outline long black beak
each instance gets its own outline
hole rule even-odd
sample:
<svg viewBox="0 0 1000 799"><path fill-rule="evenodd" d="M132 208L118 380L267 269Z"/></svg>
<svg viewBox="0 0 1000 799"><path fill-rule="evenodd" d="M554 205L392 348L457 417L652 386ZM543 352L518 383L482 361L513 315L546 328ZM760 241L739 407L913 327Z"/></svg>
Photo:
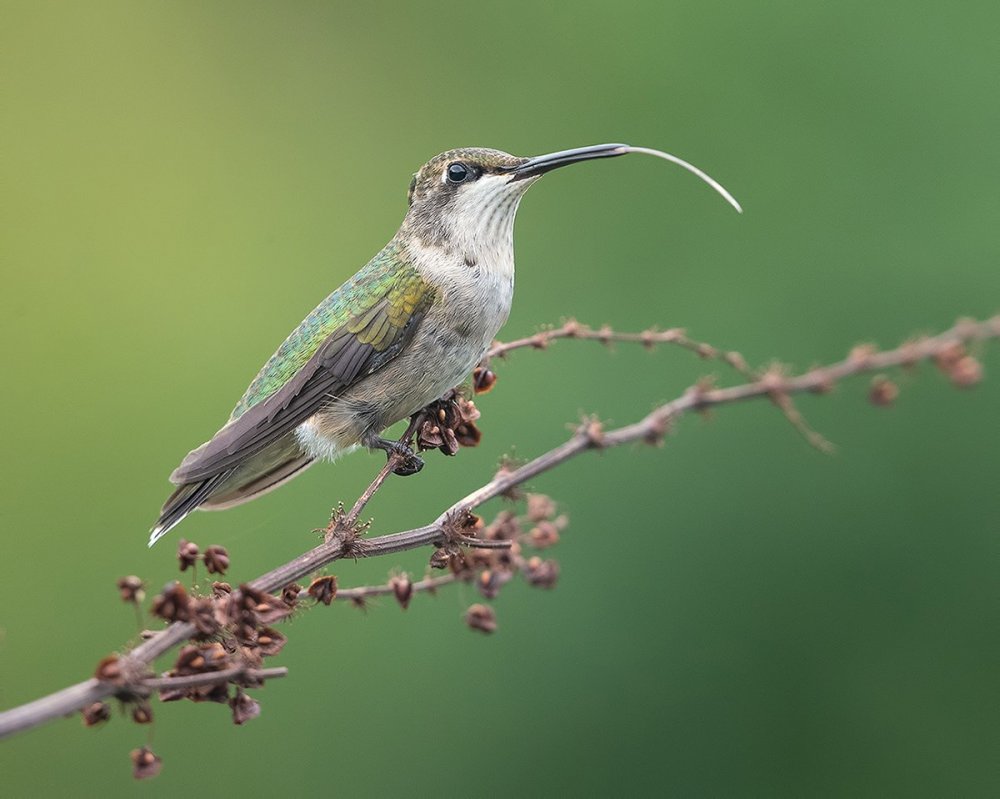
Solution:
<svg viewBox="0 0 1000 799"><path fill-rule="evenodd" d="M557 168L567 165L593 159L621 156L629 152L629 146L624 144L603 144L560 151L531 158L525 162L510 169L512 181L538 176Z"/></svg>
<svg viewBox="0 0 1000 799"><path fill-rule="evenodd" d="M511 174L510 182L538 176L558 167L593 159L615 157L631 153L638 153L650 155L666 160L679 166L694 174L720 194L737 212L742 213L742 208L733 196L719 183L700 169L678 157L662 151L623 144L604 144L561 151L528 159L519 165L505 170Z"/></svg>

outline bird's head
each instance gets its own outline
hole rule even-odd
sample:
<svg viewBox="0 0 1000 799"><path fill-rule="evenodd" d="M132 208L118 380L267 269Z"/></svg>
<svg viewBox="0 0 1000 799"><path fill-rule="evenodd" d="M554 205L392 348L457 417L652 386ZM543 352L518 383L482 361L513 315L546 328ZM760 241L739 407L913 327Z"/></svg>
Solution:
<svg viewBox="0 0 1000 799"><path fill-rule="evenodd" d="M465 148L450 150L434 157L414 174L408 193L409 208L403 226L428 246L488 247L503 246L511 240L513 223L519 202L526 190L544 174L557 168L590 160L619 156L636 151L665 158L695 173L723 195L739 211L739 206L721 186L698 169L676 157L659 151L619 144L604 144L555 152L530 158L514 156L498 150L483 148Z"/></svg>

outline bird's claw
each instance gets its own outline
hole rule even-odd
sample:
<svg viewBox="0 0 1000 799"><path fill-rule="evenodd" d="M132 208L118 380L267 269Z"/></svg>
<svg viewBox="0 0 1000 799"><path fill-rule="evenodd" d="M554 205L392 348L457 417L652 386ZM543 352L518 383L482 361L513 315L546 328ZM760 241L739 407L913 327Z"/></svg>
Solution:
<svg viewBox="0 0 1000 799"><path fill-rule="evenodd" d="M399 476L410 476L420 471L424 465L423 459L416 455L411 447L403 441L395 441L383 439L376 439L368 443L374 448L383 449L386 453L387 459L392 466L392 472Z"/></svg>
<svg viewBox="0 0 1000 799"><path fill-rule="evenodd" d="M362 442L371 449L380 449L386 452L388 461L392 466L392 472L399 476L409 476L417 473L423 468L424 462L405 441L388 440L380 437L372 436Z"/></svg>
<svg viewBox="0 0 1000 799"><path fill-rule="evenodd" d="M391 442L391 444L387 449L387 456L390 461L395 459L399 462L392 469L393 473L399 476L409 476L417 473L423 468L424 463L423 459L416 455L410 446L402 442Z"/></svg>
<svg viewBox="0 0 1000 799"><path fill-rule="evenodd" d="M424 465L424 460L411 451L407 454L395 454L400 461L392 470L393 474L400 476L409 476L421 471ZM390 454L389 457L392 458L394 454Z"/></svg>

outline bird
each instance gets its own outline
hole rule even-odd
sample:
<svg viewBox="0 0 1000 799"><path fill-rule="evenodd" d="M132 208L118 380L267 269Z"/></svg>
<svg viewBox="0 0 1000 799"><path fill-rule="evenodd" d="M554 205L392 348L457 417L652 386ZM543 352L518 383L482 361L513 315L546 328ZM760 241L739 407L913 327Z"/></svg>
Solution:
<svg viewBox="0 0 1000 799"><path fill-rule="evenodd" d="M408 209L398 231L379 253L310 312L270 357L247 388L224 425L210 440L190 452L169 477L175 487L149 534L150 547L196 509L219 510L243 504L290 481L318 460L331 460L360 446L401 456L397 474L417 472L423 464L406 443L385 439L380 434L393 424L412 415L463 381L481 360L510 313L514 287L513 225L518 206L527 189L546 173L564 166L631 153L647 153L678 164L707 182L740 212L740 205L720 184L686 161L661 151L621 144L604 144L558 151L535 157L519 157L499 150L476 147L453 149L433 157L412 176L407 196Z"/></svg>

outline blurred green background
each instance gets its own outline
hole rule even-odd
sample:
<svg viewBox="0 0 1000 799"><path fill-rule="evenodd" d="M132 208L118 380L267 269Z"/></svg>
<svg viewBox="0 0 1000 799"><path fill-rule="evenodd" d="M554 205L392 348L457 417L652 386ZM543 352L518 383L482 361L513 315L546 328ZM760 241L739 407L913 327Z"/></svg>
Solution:
<svg viewBox="0 0 1000 799"><path fill-rule="evenodd" d="M174 576L177 538L228 546L239 582L308 548L336 500L353 500L382 459L362 454L312 470L275 494L225 514L197 514L152 552L144 541L180 457L215 431L262 362L303 315L382 246L403 216L409 174L434 153L459 145L495 146L521 155L614 140L667 149L698 164L730 188L747 209L741 218L690 174L639 156L556 172L528 194L517 222L518 288L506 338L570 317L619 327L678 326L761 365L776 357L799 368L840 357L859 340L887 345L999 307L1000 5L996 4L629 2L467 4L194 2L47 3L0 3L3 409L0 496L0 706L10 706L88 676L97 660L135 635L133 613L116 599L115 578L137 572L155 589ZM309 611L293 621L281 661L292 675L259 691L263 717L237 729L219 705L158 706L152 746L166 761L162 776L136 789L127 755L149 732L120 718L98 731L64 720L0 745L1 789L6 796L263 794L434 795L996 796L1000 789L1000 612L998 608L1000 355L985 350L986 384L958 393L929 366L903 376L896 408L871 408L864 378L800 406L839 449L831 458L810 449L765 402L685 419L664 450L626 449L584 457L536 481L573 520L557 551L564 577L552 593L512 583L495 603L501 629L489 639L464 629L461 616L477 594L467 586L416 599L405 615L390 601ZM499 387L482 399L484 444L452 461L432 452L420 477L392 481L370 508L380 534L422 523L489 477L505 452L528 458L562 441L582 411L625 424L709 372L731 381L723 369L682 352L562 342L546 353L521 352L499 366ZM392 566L423 573L428 551L335 567L342 586L383 580Z"/></svg>

